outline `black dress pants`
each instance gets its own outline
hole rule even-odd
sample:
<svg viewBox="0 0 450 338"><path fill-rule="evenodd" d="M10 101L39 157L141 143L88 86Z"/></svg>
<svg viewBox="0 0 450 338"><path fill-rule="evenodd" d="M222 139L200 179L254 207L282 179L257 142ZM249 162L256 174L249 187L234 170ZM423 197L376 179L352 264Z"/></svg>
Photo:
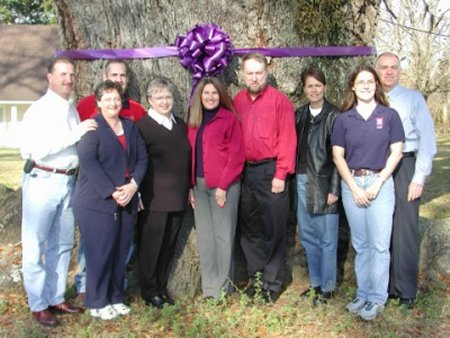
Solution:
<svg viewBox="0 0 450 338"><path fill-rule="evenodd" d="M175 250L176 241L183 219L184 211L170 212L157 212L144 210L139 213L138 218L138 238L139 248L138 259L139 279L142 298L149 299L158 295L167 294L167 285L169 274L169 265Z"/></svg>
<svg viewBox="0 0 450 338"><path fill-rule="evenodd" d="M419 249L418 237L419 217L419 209L420 199L411 202L407 202L408 187L412 179L415 169L415 157L404 157L400 162L393 175L395 188L396 203L395 207L392 234L391 249L391 256L389 294L409 299L416 297L418 282L417 283L418 273Z"/></svg>
<svg viewBox="0 0 450 338"><path fill-rule="evenodd" d="M287 179L285 189L282 193L276 194L271 192L273 176L275 172L276 160L268 163L252 166L246 164L241 192L240 215L240 241L247 263L247 270L251 283L255 284L255 273L262 272L263 289L274 291L281 291L284 283L283 277L285 267L287 243L287 229L289 217L289 184Z"/></svg>

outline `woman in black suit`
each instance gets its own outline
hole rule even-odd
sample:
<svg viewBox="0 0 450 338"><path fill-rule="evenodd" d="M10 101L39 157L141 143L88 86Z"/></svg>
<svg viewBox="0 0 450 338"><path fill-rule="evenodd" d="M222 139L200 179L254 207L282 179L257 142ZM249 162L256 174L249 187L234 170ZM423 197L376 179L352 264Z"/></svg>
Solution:
<svg viewBox="0 0 450 338"><path fill-rule="evenodd" d="M149 305L160 308L165 304L173 305L174 301L169 295L167 289L170 261L173 255L177 236L181 226L188 200L190 157L190 146L187 138L186 125L183 120L172 115L174 86L166 79L159 77L153 79L148 83L146 91L149 106L148 115L139 120L136 124L140 131L146 145L149 158L149 164L140 191L144 209L138 214L138 233L139 253L138 258L139 278L142 298Z"/></svg>
<svg viewBox="0 0 450 338"><path fill-rule="evenodd" d="M86 265L87 269L86 305L90 310L90 315L106 320L112 319L119 315L125 315L131 310L125 305L126 297L124 290L124 283L127 255L136 218L138 202L137 190L144 176L147 165L147 156L144 143L137 128L131 121L118 117L122 106L122 89L120 84L110 81L105 81L98 86L95 92L96 101L100 111L95 117L98 127L95 131L88 132L76 146L80 162L80 173L72 201L74 214L79 223L82 240L85 246Z"/></svg>

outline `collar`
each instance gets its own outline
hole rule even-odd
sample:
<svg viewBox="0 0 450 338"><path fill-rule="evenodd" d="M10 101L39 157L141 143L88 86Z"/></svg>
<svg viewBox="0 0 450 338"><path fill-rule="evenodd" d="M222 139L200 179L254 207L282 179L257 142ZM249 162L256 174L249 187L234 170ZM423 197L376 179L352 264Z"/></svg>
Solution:
<svg viewBox="0 0 450 338"><path fill-rule="evenodd" d="M67 104L69 104L73 102L73 100L72 98L66 99L61 96L53 91L49 88L48 87L47 94L53 99L58 100Z"/></svg>
<svg viewBox="0 0 450 338"><path fill-rule="evenodd" d="M370 120L375 117L383 114L383 106L377 103L372 113L367 121ZM348 111L349 116L352 116L357 118L362 119L362 116L357 112L356 105Z"/></svg>
<svg viewBox="0 0 450 338"><path fill-rule="evenodd" d="M400 93L402 86L401 88L400 84L397 84L396 86L392 88L389 92L385 92L385 96L386 95L388 99L392 98L396 96Z"/></svg>
<svg viewBox="0 0 450 338"><path fill-rule="evenodd" d="M169 126L169 124L171 129L171 124L174 123L176 124L176 120L172 113L171 113L170 117L167 117L161 114L160 114L153 109L149 107L148 111L148 115L160 125Z"/></svg>

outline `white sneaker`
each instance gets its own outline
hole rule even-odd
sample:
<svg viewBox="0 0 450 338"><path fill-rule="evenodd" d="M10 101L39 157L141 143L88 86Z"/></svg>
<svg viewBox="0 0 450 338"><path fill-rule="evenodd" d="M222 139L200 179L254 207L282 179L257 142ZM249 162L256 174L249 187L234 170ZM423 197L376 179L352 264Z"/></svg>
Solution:
<svg viewBox="0 0 450 338"><path fill-rule="evenodd" d="M132 310L129 307L122 303L116 303L111 305L114 310L120 315L126 315Z"/></svg>
<svg viewBox="0 0 450 338"><path fill-rule="evenodd" d="M356 314L358 314L362 308L366 305L366 301L358 297L356 297L353 301L347 304L346 308L347 308L349 312Z"/></svg>
<svg viewBox="0 0 450 338"><path fill-rule="evenodd" d="M113 307L110 305L108 305L104 307L99 309L90 309L90 315L94 317L97 317L103 320L110 320L116 318L119 314L119 313L115 311Z"/></svg>
<svg viewBox="0 0 450 338"><path fill-rule="evenodd" d="M375 319L379 313L381 313L384 309L384 305L371 302L367 302L365 306L359 311L359 316L363 319L367 321L369 321Z"/></svg>

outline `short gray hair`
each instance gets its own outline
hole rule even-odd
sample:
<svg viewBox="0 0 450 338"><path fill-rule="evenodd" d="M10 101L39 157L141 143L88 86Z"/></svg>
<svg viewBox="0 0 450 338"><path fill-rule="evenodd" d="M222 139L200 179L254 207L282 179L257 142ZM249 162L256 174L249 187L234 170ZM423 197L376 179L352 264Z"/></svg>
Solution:
<svg viewBox="0 0 450 338"><path fill-rule="evenodd" d="M399 67L401 66L400 61L400 59L398 55L392 52L391 52L387 51L389 52L384 52L378 55L375 62L375 66L376 68L378 67L378 63L381 58L385 56L393 57L397 59L397 63Z"/></svg>
<svg viewBox="0 0 450 338"><path fill-rule="evenodd" d="M163 89L167 89L173 96L174 92L174 86L172 82L168 79L167 78L158 76L154 78L149 81L146 87L146 94L147 98L152 96L158 92Z"/></svg>

